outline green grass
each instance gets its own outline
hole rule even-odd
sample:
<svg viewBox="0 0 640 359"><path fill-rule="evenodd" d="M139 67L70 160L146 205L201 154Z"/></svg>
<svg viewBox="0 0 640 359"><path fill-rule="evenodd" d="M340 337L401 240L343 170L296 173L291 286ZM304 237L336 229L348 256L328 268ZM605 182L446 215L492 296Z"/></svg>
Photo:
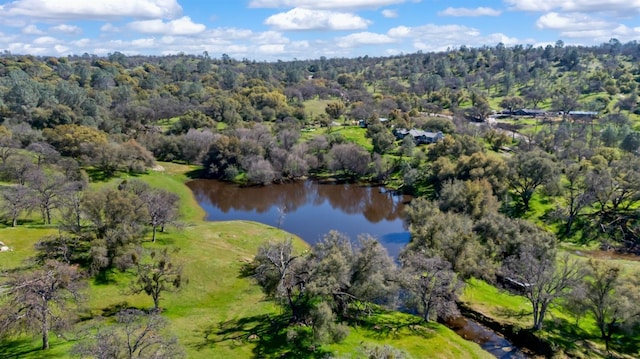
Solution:
<svg viewBox="0 0 640 359"><path fill-rule="evenodd" d="M338 101L334 99L329 100L317 99L313 99L311 100L307 100L303 102L305 114L309 118L313 118L321 114L325 113L325 109L327 104Z"/></svg>
<svg viewBox="0 0 640 359"><path fill-rule="evenodd" d="M240 275L242 266L251 260L260 245L267 241L293 237L296 250L301 251L308 247L303 241L285 232L259 223L239 221L227 222L205 222L204 213L185 184L192 167L161 162L164 172L152 172L136 177L151 184L177 193L182 200L181 213L185 225L184 229L168 228L166 232L158 234L156 243L145 242L144 246L150 248L171 246L181 248L174 258L184 265L184 273L189 282L181 291L164 295L159 305L164 308L163 314L169 321L169 329L179 340L189 358L299 357L316 357L325 350L345 355L357 353L362 343L391 344L419 358L424 356L444 358L490 358L478 345L464 340L442 325L434 324L409 328L406 323L416 321L415 317L397 313L382 313L370 318L370 322L351 328L351 333L343 343L326 346L313 351L298 348L284 340L284 331L274 332L270 330L282 313L272 302L267 301L257 285ZM83 317L90 318L111 313L118 307L152 308L151 297L143 295L130 295L125 293L132 274L115 272L110 274L108 284L92 281L87 290L88 300L80 312ZM32 246L42 236L58 233L55 228L33 224L12 228L0 228L0 238L14 248L13 252L0 254L0 269L13 269L33 253ZM4 339L0 348L0 357L41 358L67 358L75 342L72 334L67 341L52 335L51 350L44 352L39 350L40 343L37 337L21 336ZM91 184L95 187L116 185L124 178L116 178L109 181ZM383 334L373 326L382 324L398 328Z"/></svg>

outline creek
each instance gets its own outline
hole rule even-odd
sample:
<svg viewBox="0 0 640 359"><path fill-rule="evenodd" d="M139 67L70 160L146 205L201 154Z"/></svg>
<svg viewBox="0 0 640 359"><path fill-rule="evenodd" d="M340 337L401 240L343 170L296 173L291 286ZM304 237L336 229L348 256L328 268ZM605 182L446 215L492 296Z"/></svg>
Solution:
<svg viewBox="0 0 640 359"><path fill-rule="evenodd" d="M351 184L323 183L316 181L299 181L277 185L246 187L220 181L199 179L187 183L199 204L207 213L206 219L212 221L245 220L258 222L277 227L294 234L311 244L315 244L330 230L337 230L355 240L359 234L368 234L375 237L395 259L409 241L410 237L404 218L404 209L413 197L388 191L382 187L362 186ZM526 358L524 354L502 336L491 330L465 317L460 317L446 323L452 329L463 338L477 343L484 349L498 358Z"/></svg>

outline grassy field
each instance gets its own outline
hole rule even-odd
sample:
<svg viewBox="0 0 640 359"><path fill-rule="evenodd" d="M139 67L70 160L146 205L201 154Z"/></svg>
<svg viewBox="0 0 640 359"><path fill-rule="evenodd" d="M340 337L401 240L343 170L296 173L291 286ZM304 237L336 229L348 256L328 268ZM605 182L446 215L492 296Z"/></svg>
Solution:
<svg viewBox="0 0 640 359"><path fill-rule="evenodd" d="M309 118L314 118L319 115L325 113L325 109L327 105L332 102L336 102L338 100L331 100L313 99L304 101L305 115Z"/></svg>
<svg viewBox="0 0 640 359"><path fill-rule="evenodd" d="M289 343L280 335L269 335L268 329L281 317L281 312L272 302L266 301L258 286L240 275L241 267L250 260L260 244L266 241L288 238L292 235L269 226L251 222L205 222L203 211L197 204L190 191L184 184L188 179L186 173L194 168L180 165L163 163L164 171L151 173L138 177L152 185L170 190L180 195L182 200L181 211L184 229L169 228L165 233L159 233L156 244L146 242L144 247L180 247L180 252L175 256L183 264L188 283L180 292L166 294L160 303L172 333L178 337L189 358L316 357L323 351L333 352L343 357L356 357L363 343L390 344L405 351L414 357L461 358L490 358L489 354L473 343L464 340L447 328L439 324L415 325L415 317L397 313L382 313L371 318L371 325L363 324L352 328L345 342L320 348L314 352L300 351ZM131 278L130 273L113 273L108 284L92 282L88 289L88 300L79 314L87 318L105 315L118 307L151 308L152 299L144 295L126 295L126 289ZM57 233L57 229L30 224L16 228L0 228L0 238L15 250L0 254L0 268L6 270L18 267L32 252L31 247L41 237ZM65 340L52 336L51 350L44 352L39 350L40 343L37 337L26 336L4 339L0 347L0 357L41 358L68 358L71 347L76 343L73 333ZM296 249L302 251L307 245L299 239L294 237ZM94 186L116 185L121 179L117 179ZM381 331L377 329L377 324L389 329Z"/></svg>

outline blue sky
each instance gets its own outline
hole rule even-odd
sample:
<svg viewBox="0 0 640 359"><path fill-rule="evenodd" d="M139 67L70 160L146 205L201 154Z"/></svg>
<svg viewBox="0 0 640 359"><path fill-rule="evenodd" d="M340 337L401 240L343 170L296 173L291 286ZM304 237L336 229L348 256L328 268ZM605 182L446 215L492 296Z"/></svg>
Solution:
<svg viewBox="0 0 640 359"><path fill-rule="evenodd" d="M616 38L622 42L640 39L640 0L494 0L490 1L434 0L237 0L17 0L0 2L0 49L19 54L62 56L85 53L103 55L117 51L130 55L138 54L159 55L180 53L201 54L206 50L212 58L225 54L238 59L244 58L267 61L329 57L381 56L405 53L437 51L460 47L494 46L501 42L507 46L518 44L539 46L553 43L561 38L566 44L594 45Z"/></svg>

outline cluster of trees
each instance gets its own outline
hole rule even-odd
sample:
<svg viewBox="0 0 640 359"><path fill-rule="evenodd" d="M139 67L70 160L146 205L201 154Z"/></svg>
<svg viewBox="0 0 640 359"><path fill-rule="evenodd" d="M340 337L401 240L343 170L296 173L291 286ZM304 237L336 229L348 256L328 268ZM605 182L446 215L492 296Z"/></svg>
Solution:
<svg viewBox="0 0 640 359"><path fill-rule="evenodd" d="M97 190L89 189L87 175L73 158L63 156L47 143L34 142L24 150L12 149L0 164L1 180L9 183L0 188L0 205L3 210L3 219L12 226L20 225L19 219L26 213L36 210L41 213L43 224L50 225L55 222L59 229L59 234L39 240L35 246L35 256L29 259L21 270L5 274L2 283L3 300L0 306L0 336L9 333L32 332L41 334L43 349L49 349L49 332L61 333L72 328L77 319L76 305L84 300L86 280L92 276L106 277L111 270L133 270L131 292L146 292L153 300L155 313L162 294L180 287L183 282L181 268L166 250L147 252L141 246L147 232L151 232L151 240L155 242L157 230L163 231L165 226L178 224L178 196L165 190L154 188L139 180L123 181L117 188L107 187ZM140 337L141 345L162 345L155 333L151 338ZM123 330L128 331L141 318L128 320ZM110 342L122 351L124 341ZM107 344L98 344L99 350L106 350ZM115 337L103 337L98 333L98 341ZM170 347L159 347L158 351L163 352ZM153 332L145 329L146 336ZM132 329L130 334L141 329ZM119 355L112 357L131 357Z"/></svg>
<svg viewBox="0 0 640 359"><path fill-rule="evenodd" d="M614 39L608 43L592 47L565 46L562 42L544 47L525 46L468 48L464 47L440 53L422 53L382 58L328 59L267 63L230 59L227 55L215 60L205 53L199 56L129 57L117 52L104 58L89 55L51 58L5 54L0 58L0 121L23 141L31 141L41 135L41 130L71 125L93 127L111 136L107 139L94 138L101 148L69 149L74 153L109 154L103 161L114 162L115 152L103 150L133 140L142 143L159 157L196 163L207 148L193 149L192 137L207 142L207 135L195 134L187 135L190 129L214 128L217 122L233 127L248 123L292 119L302 124L314 123L327 124L336 119L368 120L385 117L407 127L419 112L448 112L481 120L490 113L489 98L502 97L501 107L511 110L523 106L535 107L543 103L551 103L553 109L566 112L577 109L603 111L614 101L619 109L632 113L638 111L636 69L625 64L637 61L639 51L637 42L622 44ZM311 99L332 99L325 111L320 113L304 112L304 101ZM604 93L585 103L578 103L578 95ZM179 121L164 129L159 128L163 120L179 117ZM388 135L374 148L383 152L389 139ZM172 137L170 141L158 139L159 129ZM64 155L68 149L59 149Z"/></svg>
<svg viewBox="0 0 640 359"><path fill-rule="evenodd" d="M309 251L299 254L295 254L290 241L265 243L260 249L247 271L263 289L266 295L281 305L290 315L290 324L304 324L303 330L310 329L317 342L334 342L342 340L347 334L345 322L357 322L361 316L372 314L377 306L395 308L399 303L420 313L425 321L433 320L439 316L450 316L456 313L455 301L463 285L446 261L427 257L421 253L412 251L402 254L399 267L376 240L366 235L359 237L356 244L339 232L331 231Z"/></svg>
<svg viewBox="0 0 640 359"><path fill-rule="evenodd" d="M556 236L524 220L510 218L491 209L484 213L473 215L473 208L463 211L447 199L433 201L420 197L411 203L408 213L412 240L396 261L388 256L385 249L373 238L363 235L355 242L335 231L328 232L322 240L303 253L295 253L290 241L265 243L245 271L253 277L268 297L275 301L288 313L292 331L309 331L315 341L322 343L339 341L346 336L346 324L357 323L362 317L376 312L376 308L403 309L420 315L426 321L451 318L459 314L456 303L467 278L480 278L524 296L529 301L533 315L532 330L542 330L548 310L554 305L561 304L579 318L589 313L594 317L602 339L608 346L614 336L623 335L640 323L640 290L636 278L630 273L624 273L618 265L602 260L577 260L558 253Z"/></svg>

